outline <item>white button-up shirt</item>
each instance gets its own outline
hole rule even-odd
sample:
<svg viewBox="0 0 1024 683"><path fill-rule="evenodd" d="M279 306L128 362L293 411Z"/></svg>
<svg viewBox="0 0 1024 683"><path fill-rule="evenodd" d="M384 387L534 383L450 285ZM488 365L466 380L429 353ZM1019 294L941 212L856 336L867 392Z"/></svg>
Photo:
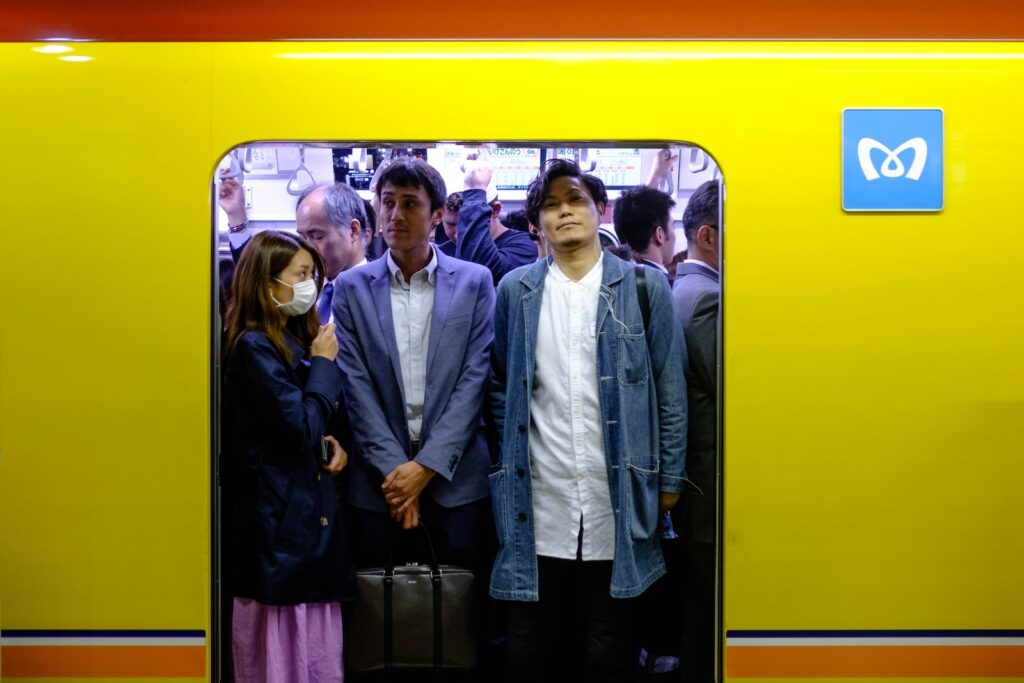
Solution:
<svg viewBox="0 0 1024 683"><path fill-rule="evenodd" d="M386 257L387 266L390 272L390 297L394 330L399 354L405 401L405 409L411 440L420 439L424 404L426 361L432 316L435 288L437 260L431 247L431 260L425 268L413 274L408 282L388 249Z"/></svg>
<svg viewBox="0 0 1024 683"><path fill-rule="evenodd" d="M603 426L598 390L596 319L603 269L600 257L593 269L578 282L573 282L552 262L545 280L538 324L534 380L530 403L530 454L536 551L538 555L575 560L579 549L583 560L612 560L614 555L614 521L603 440Z"/></svg>

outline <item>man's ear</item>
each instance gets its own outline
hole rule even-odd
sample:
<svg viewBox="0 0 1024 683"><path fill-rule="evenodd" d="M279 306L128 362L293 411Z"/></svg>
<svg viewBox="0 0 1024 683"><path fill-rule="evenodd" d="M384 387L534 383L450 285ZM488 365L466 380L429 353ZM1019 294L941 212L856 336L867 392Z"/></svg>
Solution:
<svg viewBox="0 0 1024 683"><path fill-rule="evenodd" d="M437 224L442 222L443 218L444 209L443 206L436 209L432 214L430 224L436 226Z"/></svg>
<svg viewBox="0 0 1024 683"><path fill-rule="evenodd" d="M712 242L712 236L713 228L705 224L700 226L697 233L697 242L710 246Z"/></svg>
<svg viewBox="0 0 1024 683"><path fill-rule="evenodd" d="M652 235L652 241L654 245L659 247L667 242L667 234L665 228L659 224Z"/></svg>
<svg viewBox="0 0 1024 683"><path fill-rule="evenodd" d="M353 218L350 222L349 226L349 230L350 234L353 239L361 239L363 230L360 222L357 218Z"/></svg>
<svg viewBox="0 0 1024 683"><path fill-rule="evenodd" d="M490 204L492 211L492 218L496 219L499 217L502 207L502 203L497 199Z"/></svg>

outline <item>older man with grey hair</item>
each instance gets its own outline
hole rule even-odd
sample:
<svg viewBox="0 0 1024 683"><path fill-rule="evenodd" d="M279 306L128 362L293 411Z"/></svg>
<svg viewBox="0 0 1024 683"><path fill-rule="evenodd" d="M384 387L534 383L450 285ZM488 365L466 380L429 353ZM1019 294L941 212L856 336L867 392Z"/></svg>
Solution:
<svg viewBox="0 0 1024 683"><path fill-rule="evenodd" d="M299 236L317 249L325 263L325 284L316 303L322 324L332 321L332 303L335 278L344 271L367 262L365 252L367 242L372 236L367 219L365 204L356 191L343 183L311 185L299 196L296 206L296 223ZM224 179L221 184L219 203L228 215L229 235L233 255L239 254L251 235L248 224L242 186L236 179Z"/></svg>
<svg viewBox="0 0 1024 683"><path fill-rule="evenodd" d="M366 263L365 249L369 234L365 228L367 221L364 203L355 190L344 184L337 183L309 188L299 197L296 210L297 229L300 236L316 248L324 259L326 280L317 305L323 325L333 319L331 303L333 299L334 281L339 274L349 269Z"/></svg>

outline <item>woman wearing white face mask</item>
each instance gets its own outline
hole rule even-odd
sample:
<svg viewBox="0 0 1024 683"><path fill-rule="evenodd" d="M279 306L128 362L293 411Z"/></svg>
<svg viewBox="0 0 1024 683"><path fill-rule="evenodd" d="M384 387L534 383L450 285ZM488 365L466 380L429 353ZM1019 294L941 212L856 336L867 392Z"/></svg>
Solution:
<svg viewBox="0 0 1024 683"><path fill-rule="evenodd" d="M333 324L321 326L314 303L323 280L324 266L316 250L295 236L270 230L252 238L241 255L234 275L225 342L223 421L224 436L220 471L224 497L224 562L226 587L233 597L231 634L235 681L342 681L342 631L340 602L354 597L354 573L334 477L346 466L348 455L331 435L323 449L321 444L341 394L341 376L335 360L338 350Z"/></svg>

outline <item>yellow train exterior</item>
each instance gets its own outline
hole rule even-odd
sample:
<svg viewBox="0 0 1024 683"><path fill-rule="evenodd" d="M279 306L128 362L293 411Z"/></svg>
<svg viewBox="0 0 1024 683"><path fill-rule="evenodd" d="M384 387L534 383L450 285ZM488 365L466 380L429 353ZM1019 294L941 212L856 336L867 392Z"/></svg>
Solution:
<svg viewBox="0 0 1024 683"><path fill-rule="evenodd" d="M299 43L173 44L78 43L62 54L36 51L42 44L0 44L0 121L7 161L0 173L4 213L0 308L0 674L4 680L197 680L212 677L211 447L213 375L211 177L224 152L247 141L681 141L697 143L716 156L726 182L724 250L722 676L726 680L1024 678L1024 465L1024 242L1020 182L1024 153L1024 47L1018 43L841 43L503 42ZM841 115L846 107L940 107L945 117L945 208L935 214L845 213L840 205Z"/></svg>

